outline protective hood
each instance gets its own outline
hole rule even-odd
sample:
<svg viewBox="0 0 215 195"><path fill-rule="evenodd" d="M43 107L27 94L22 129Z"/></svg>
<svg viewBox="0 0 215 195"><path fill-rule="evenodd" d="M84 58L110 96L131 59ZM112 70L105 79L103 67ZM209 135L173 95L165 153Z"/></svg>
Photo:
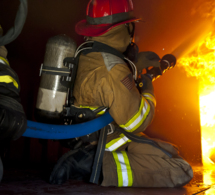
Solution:
<svg viewBox="0 0 215 195"><path fill-rule="evenodd" d="M128 46L130 42L130 35L129 35L127 27L126 28L125 24L122 24L122 25L115 27L106 33L100 36L96 37L89 37L89 40L97 41L105 44L116 49L122 53L126 51L126 49Z"/></svg>

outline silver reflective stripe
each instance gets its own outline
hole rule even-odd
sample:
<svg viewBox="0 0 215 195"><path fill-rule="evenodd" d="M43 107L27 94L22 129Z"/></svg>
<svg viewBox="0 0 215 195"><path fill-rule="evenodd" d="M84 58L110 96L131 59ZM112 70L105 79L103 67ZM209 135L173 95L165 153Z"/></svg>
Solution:
<svg viewBox="0 0 215 195"><path fill-rule="evenodd" d="M152 101L155 106L156 106L156 99L155 98L152 94L146 93L141 94L148 100Z"/></svg>
<svg viewBox="0 0 215 195"><path fill-rule="evenodd" d="M6 65L8 65L4 62L6 61L3 61L1 58L0 61L0 63L2 63Z"/></svg>
<svg viewBox="0 0 215 195"><path fill-rule="evenodd" d="M121 165L122 175L123 183L123 187L127 187L128 185L128 176L127 167L125 163L124 157L123 157L122 153L117 153L118 159Z"/></svg>
<svg viewBox="0 0 215 195"><path fill-rule="evenodd" d="M112 152L114 160L115 160L117 170L118 182L118 187L131 187L133 184L133 175L129 160L126 152L124 151L120 151L122 152Z"/></svg>

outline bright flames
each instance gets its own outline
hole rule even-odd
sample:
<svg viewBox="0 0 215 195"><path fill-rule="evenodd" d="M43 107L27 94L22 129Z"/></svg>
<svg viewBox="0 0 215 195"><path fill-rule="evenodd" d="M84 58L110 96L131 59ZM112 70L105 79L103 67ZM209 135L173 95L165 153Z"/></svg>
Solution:
<svg viewBox="0 0 215 195"><path fill-rule="evenodd" d="M205 23L204 27L200 27L200 30L196 33L202 38L202 42L194 36L189 38L194 39L199 43L196 49L190 57L180 59L179 64L184 67L188 75L189 76L193 76L199 79L200 86L199 89L200 115L201 119L202 158L203 164L210 171L203 174L203 183L210 185L214 184L215 182L212 175L215 169L215 30L214 26L215 18L215 0L197 0L195 5L193 7L192 15L199 15L203 18L207 18L209 23ZM204 37L202 37L204 33L208 31L209 28L214 29ZM209 192L205 192L205 194L215 194L215 189ZM197 45L193 42L195 44L189 47ZM205 29L205 32L202 31Z"/></svg>
<svg viewBox="0 0 215 195"><path fill-rule="evenodd" d="M215 164L215 36L211 31L203 41L199 43L198 47L194 54L190 57L180 59L179 64L184 67L189 76L193 76L199 79L200 85L199 91L200 97L200 115L201 119L202 139L202 156L204 165L211 165Z"/></svg>

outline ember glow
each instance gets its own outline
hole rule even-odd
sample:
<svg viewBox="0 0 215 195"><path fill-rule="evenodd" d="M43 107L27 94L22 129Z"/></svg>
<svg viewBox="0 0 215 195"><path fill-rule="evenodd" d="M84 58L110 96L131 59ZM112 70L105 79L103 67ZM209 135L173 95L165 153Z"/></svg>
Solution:
<svg viewBox="0 0 215 195"><path fill-rule="evenodd" d="M188 76L192 76L196 77L199 81L200 110L202 142L202 157L204 165L215 165L215 106L215 33L211 32L206 36L203 41L200 42L195 52L191 56L184 58L179 59L179 65L184 67L188 75Z"/></svg>

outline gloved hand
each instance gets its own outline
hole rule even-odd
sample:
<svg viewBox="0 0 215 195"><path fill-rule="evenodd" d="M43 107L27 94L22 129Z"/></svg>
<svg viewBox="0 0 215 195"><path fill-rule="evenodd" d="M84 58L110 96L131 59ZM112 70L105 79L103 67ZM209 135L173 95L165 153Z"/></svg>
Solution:
<svg viewBox="0 0 215 195"><path fill-rule="evenodd" d="M156 53L152 52L140 52L138 55L138 61L136 65L138 72L139 76L141 74L147 74L151 76L152 80L153 81L160 76L165 72L170 69L174 67L177 61L175 56L171 54L167 54L160 60L159 56Z"/></svg>
<svg viewBox="0 0 215 195"><path fill-rule="evenodd" d="M149 74L153 81L154 80L159 76L162 75L162 72L160 68L160 58L156 53L149 51L145 52L140 52L138 55L138 62L136 64L137 69L138 73L138 75L145 74Z"/></svg>
<svg viewBox="0 0 215 195"><path fill-rule="evenodd" d="M146 69L150 67L158 67L159 69L160 65L160 58L156 53L149 51L145 52L140 52L138 55L138 60L136 64L137 70L139 75L140 74L141 74L143 69Z"/></svg>
<svg viewBox="0 0 215 195"><path fill-rule="evenodd" d="M152 83L152 79L151 75L147 74L141 74L139 78L138 77L136 84L137 82L137 89L139 90L140 94L146 93L150 93L150 94L154 95L154 89Z"/></svg>

